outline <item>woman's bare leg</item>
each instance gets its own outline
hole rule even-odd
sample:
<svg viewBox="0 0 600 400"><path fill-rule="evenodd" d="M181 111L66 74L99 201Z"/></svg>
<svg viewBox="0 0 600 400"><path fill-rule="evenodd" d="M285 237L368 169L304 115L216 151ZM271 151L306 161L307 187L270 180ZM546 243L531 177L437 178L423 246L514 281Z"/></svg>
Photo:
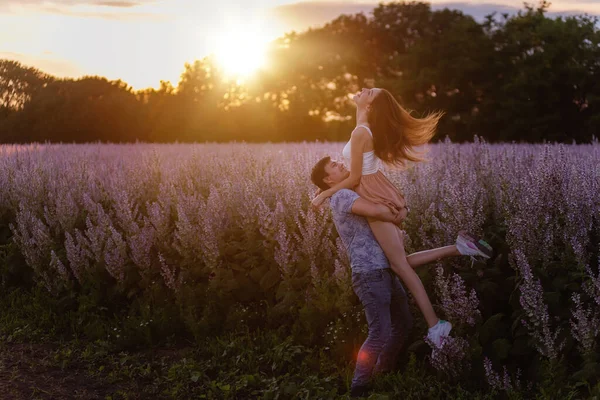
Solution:
<svg viewBox="0 0 600 400"><path fill-rule="evenodd" d="M459 256L461 255L455 245L444 246L444 247L421 251L406 256L407 260L411 267L414 268L433 262L437 261L443 258L454 256Z"/></svg>
<svg viewBox="0 0 600 400"><path fill-rule="evenodd" d="M369 220L369 224L373 232L375 237L383 250L391 265L392 269L400 278L412 294L419 308L423 314L429 327L435 326L439 320L433 308L428 296L420 279L411 266L408 261L405 253L402 234L399 228L392 223L372 220Z"/></svg>

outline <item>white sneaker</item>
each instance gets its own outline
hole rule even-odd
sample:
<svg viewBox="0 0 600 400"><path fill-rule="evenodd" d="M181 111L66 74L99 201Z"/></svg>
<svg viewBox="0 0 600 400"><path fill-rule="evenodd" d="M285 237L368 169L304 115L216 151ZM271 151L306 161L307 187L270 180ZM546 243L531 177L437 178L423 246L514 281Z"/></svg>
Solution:
<svg viewBox="0 0 600 400"><path fill-rule="evenodd" d="M443 343L443 338L448 337L453 325L450 322L440 319L436 325L430 328L429 328L428 332L427 337L437 348L441 348Z"/></svg>
<svg viewBox="0 0 600 400"><path fill-rule="evenodd" d="M480 256L488 260L493 254L493 250L491 246L486 242L482 239L480 239L470 234L465 231L460 231L457 237L456 241L456 245L458 250L462 255L474 256Z"/></svg>

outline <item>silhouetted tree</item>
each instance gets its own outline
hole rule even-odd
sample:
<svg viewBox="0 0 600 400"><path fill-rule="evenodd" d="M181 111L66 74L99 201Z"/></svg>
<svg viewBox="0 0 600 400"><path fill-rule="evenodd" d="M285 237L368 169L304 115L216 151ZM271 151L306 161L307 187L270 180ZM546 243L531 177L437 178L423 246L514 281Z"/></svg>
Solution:
<svg viewBox="0 0 600 400"><path fill-rule="evenodd" d="M94 77L86 77L78 80L56 80L45 85L27 102L19 113L19 118L14 118L10 128L15 142L47 140L69 142L106 141L115 142L135 141L137 139L145 139L140 135L141 117L139 103L136 96L128 85L121 81L107 82L106 78Z"/></svg>
<svg viewBox="0 0 600 400"><path fill-rule="evenodd" d="M447 112L440 124L437 138L442 139L447 135L454 141L471 140L475 133L491 141L589 141L600 126L600 34L596 18L584 16L551 19L545 16L549 3L543 0L536 6L526 5L524 10L513 16L488 15L482 24L459 11L447 9L433 11L428 3L398 2L378 5L370 17L363 14L342 15L320 28L285 34L270 45L267 68L242 82L224 75L211 56L186 64L177 85L162 81L160 88L135 92L124 82L95 77L79 79L57 79L13 61L0 60L0 140L4 142L51 141L202 141L267 141L346 140L352 127L355 109L350 95L362 87L380 86L389 90L418 117L436 109Z"/></svg>
<svg viewBox="0 0 600 400"><path fill-rule="evenodd" d="M525 12L499 22L489 19L484 25L490 34L495 45L495 60L488 65L494 71L495 79L488 79L485 90L492 95L486 96L481 108L482 119L479 126L483 134L492 140L537 142L542 140L557 141L589 141L599 127L600 61L600 32L597 28L597 19L585 16L550 19L544 15L549 5L544 0L537 9L527 5Z"/></svg>

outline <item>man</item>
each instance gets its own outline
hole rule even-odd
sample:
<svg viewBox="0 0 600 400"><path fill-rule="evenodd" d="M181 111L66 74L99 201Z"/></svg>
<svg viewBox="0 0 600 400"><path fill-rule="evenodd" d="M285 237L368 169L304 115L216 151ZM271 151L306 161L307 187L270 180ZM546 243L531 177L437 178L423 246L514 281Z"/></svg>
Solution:
<svg viewBox="0 0 600 400"><path fill-rule="evenodd" d="M368 325L368 336L359 351L351 387L351 396L361 396L368 392L372 376L389 371L393 368L400 350L413 324L408 305L406 293L399 279L392 271L383 251L376 240L369 226L366 217L389 222L400 223L400 216L396 215L386 206L369 202L351 190L343 189L333 195L330 200L334 223L339 235L347 250L351 265L353 289L363 305ZM461 231L455 245L419 252L406 257L412 268L446 257L461 255L482 256L488 259L491 254L491 246ZM341 162L324 157L313 168L310 180L323 191L347 178L349 172Z"/></svg>

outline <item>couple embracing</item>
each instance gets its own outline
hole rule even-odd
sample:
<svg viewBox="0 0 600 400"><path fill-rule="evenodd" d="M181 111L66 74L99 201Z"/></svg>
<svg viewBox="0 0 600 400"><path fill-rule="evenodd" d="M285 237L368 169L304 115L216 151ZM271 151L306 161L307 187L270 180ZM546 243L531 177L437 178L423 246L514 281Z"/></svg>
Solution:
<svg viewBox="0 0 600 400"><path fill-rule="evenodd" d="M455 244L435 249L422 251L407 256L404 249L404 232L399 228L409 211L403 195L381 172L382 162L403 166L406 161L422 161L414 148L430 142L442 113L433 114L421 119L412 117L385 89L373 88L363 90L353 97L357 107L357 125L342 152L346 164L328 157L319 160L312 170L311 181L322 190L311 203L317 208L329 197L335 226L349 256L352 273L352 285L364 308L368 326L368 336L358 354L351 390L352 397L366 394L373 375L391 370L412 325L406 294L400 280L409 288L429 327L426 339L436 348L440 348L452 328L452 324L437 317L426 292L414 268L446 257L462 255L490 258L493 250L486 242L465 232L459 232Z"/></svg>

